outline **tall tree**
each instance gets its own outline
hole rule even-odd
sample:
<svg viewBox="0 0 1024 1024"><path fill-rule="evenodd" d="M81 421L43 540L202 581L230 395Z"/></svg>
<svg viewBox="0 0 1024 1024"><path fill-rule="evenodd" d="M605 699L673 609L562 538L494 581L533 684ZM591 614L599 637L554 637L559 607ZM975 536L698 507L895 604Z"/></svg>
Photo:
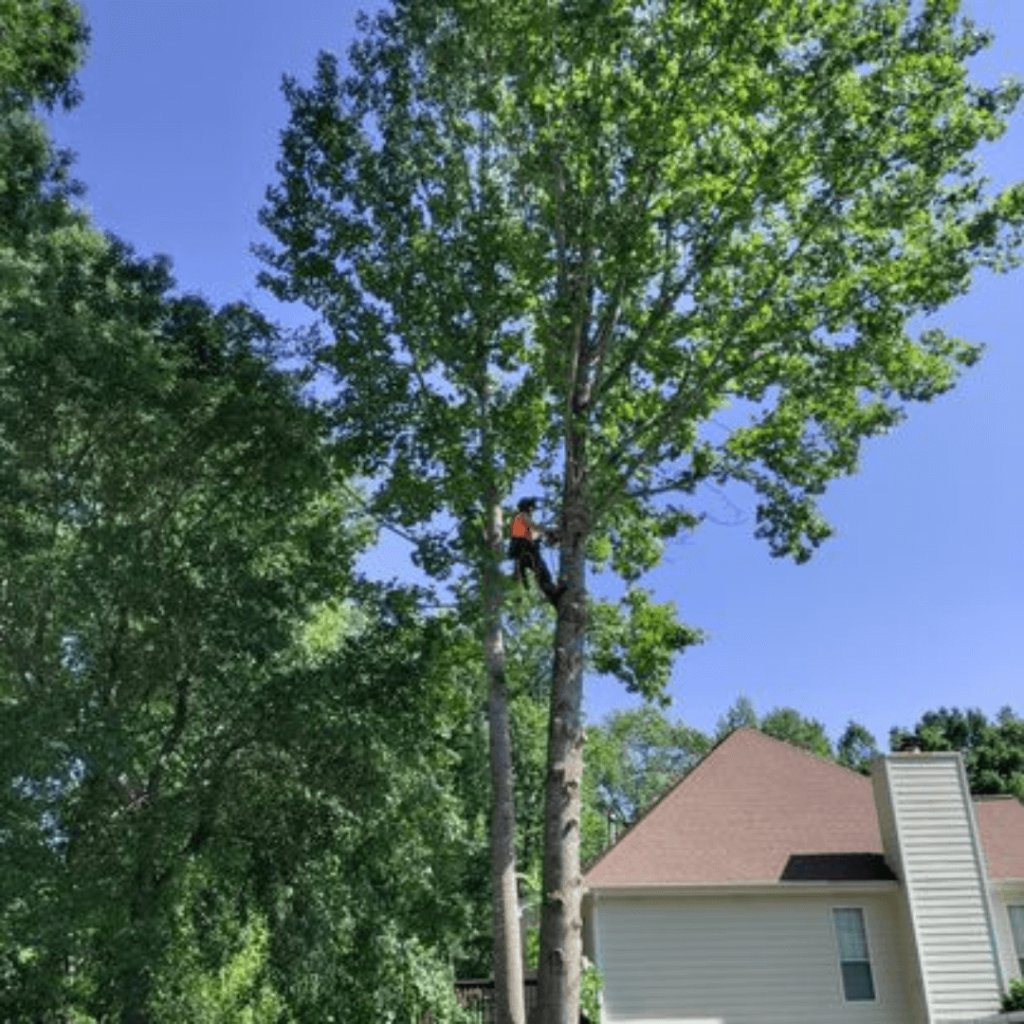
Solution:
<svg viewBox="0 0 1024 1024"><path fill-rule="evenodd" d="M74 210L69 158L55 152L32 106L75 101L74 73L86 35L78 8L69 2L0 2L0 662L0 1020L144 1021L325 1019L342 1009L355 1019L449 1019L454 1010L450 963L465 958L475 921L466 866L478 862L476 675L451 658L457 623L419 620L404 593L354 586L350 565L369 534L326 456L322 420L301 396L302 378L273 368L281 340L273 327L242 304L215 310L199 299L175 297L166 260L141 260Z"/></svg>
<svg viewBox="0 0 1024 1024"><path fill-rule="evenodd" d="M557 610L549 732L540 998L544 1024L576 1022L581 934L579 857L587 560L607 558L630 587L659 558L662 544L699 521L701 485L747 484L757 496L757 533L775 554L805 561L830 532L816 504L831 479L855 471L862 442L895 427L909 406L949 390L979 349L934 327L910 326L967 289L976 266L1006 267L1019 250L1024 188L987 195L973 157L978 144L998 138L1020 94L1017 85L979 86L968 80L965 63L988 39L959 16L957 0L843 0L802 4L652 0L648 3L406 2L371 23L352 53L353 76L340 78L336 58L322 54L312 87L287 86L293 115L281 155L282 186L271 191L263 219L281 245L264 250L271 287L320 310L332 333L322 354L340 370L339 433L368 476L379 474L378 506L422 525L446 511L478 534L489 524L490 579L496 579L496 503L531 468L560 505L560 571L570 587ZM437 535L423 537L423 558L438 554ZM665 633L682 650L695 636Z"/></svg>
<svg viewBox="0 0 1024 1024"><path fill-rule="evenodd" d="M262 255L278 273L263 279L279 296L305 300L321 312L331 331L330 343L315 354L336 372L339 387L334 420L339 456L348 469L379 481L369 510L391 522L416 544L414 558L427 572L443 580L459 563L468 568L484 614L478 618L489 681L494 968L500 1024L525 1024L518 918L511 739L502 621L505 500L514 481L527 471L545 425L537 415L537 389L502 382L526 360L526 333L517 322L530 300L529 281L518 271L527 230L512 213L503 192L505 156L494 145L488 112L473 112L481 91L488 92L489 41L450 36L448 56L433 63L414 59L424 28L420 11L410 10L407 17L381 17L351 54L354 75L343 80L335 57L322 53L312 89L285 82L293 120L283 139L284 185L272 191L262 220L280 239L283 249ZM339 249L333 258L320 249L320 240Z"/></svg>

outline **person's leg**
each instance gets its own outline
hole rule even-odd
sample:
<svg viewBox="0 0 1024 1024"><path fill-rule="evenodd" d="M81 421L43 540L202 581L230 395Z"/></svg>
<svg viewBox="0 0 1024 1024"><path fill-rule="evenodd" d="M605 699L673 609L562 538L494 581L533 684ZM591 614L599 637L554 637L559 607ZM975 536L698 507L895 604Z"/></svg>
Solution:
<svg viewBox="0 0 1024 1024"><path fill-rule="evenodd" d="M526 544L520 542L517 558L517 571L524 590L529 590L529 575L533 570L533 563L531 553Z"/></svg>
<svg viewBox="0 0 1024 1024"><path fill-rule="evenodd" d="M517 562L517 572L522 585L525 590L529 590L529 573L533 570L532 562L528 553L524 552L520 556Z"/></svg>
<svg viewBox="0 0 1024 1024"><path fill-rule="evenodd" d="M553 581L550 573L545 564L541 555L538 551L535 555L536 574L541 590L546 593L554 587Z"/></svg>
<svg viewBox="0 0 1024 1024"><path fill-rule="evenodd" d="M555 585L550 573L545 564L538 547L534 545L533 550L535 573L539 587L549 601L556 606L566 588L564 584Z"/></svg>
<svg viewBox="0 0 1024 1024"><path fill-rule="evenodd" d="M529 554L520 538L513 538L511 542L509 552L514 564L514 577L520 582L524 589L529 589L527 574L530 567Z"/></svg>

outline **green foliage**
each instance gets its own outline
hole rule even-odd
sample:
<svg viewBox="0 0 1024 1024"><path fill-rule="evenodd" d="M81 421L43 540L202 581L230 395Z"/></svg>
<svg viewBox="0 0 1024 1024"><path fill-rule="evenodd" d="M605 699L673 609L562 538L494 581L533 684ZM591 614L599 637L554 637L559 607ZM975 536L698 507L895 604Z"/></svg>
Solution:
<svg viewBox="0 0 1024 1024"><path fill-rule="evenodd" d="M650 701L668 702L664 694L670 675L675 656L689 647L702 642L703 636L699 631L677 622L674 602L654 604L648 591L632 586L618 602L604 601L594 602L590 609L591 623L590 658L593 669L598 673L612 675L623 682L627 692L639 694Z"/></svg>
<svg viewBox="0 0 1024 1024"><path fill-rule="evenodd" d="M0 846L0 1016L14 1020L77 1013L83 1020L149 1014L155 1020L278 1020L283 1011L323 1021L349 1004L358 1020L412 1012L454 1013L450 964L474 930L464 868L482 849L468 822L463 754L479 756L480 735L459 733L471 700L435 664L444 646L443 623L410 622L402 595L355 588L350 567L370 534L341 488L322 444L322 419L300 399L301 381L272 367L277 331L242 305L213 310L199 299L171 297L168 269L102 237L58 202L48 227L33 219L7 255L11 269L0 290L6 344L0 352L0 551L4 568L0 589L0 801L5 827Z"/></svg>
<svg viewBox="0 0 1024 1024"><path fill-rule="evenodd" d="M197 299L170 299L165 266L137 259L69 214L63 226L27 237L17 287L5 287L0 434L5 451L0 539L4 568L0 665L1 775L11 830L5 833L0 911L6 949L12 935L31 935L32 962L5 996L21 1009L33 990L46 991L49 1008L75 1004L95 1015L137 1012L154 997L156 969L175 947L173 917L191 861L210 852L226 823L225 795L240 784L259 734L259 707L310 607L351 563L358 548L338 525L338 505L311 501L330 471L319 445L319 420L299 400L297 384L254 351L273 337L271 328L241 306L214 311Z"/></svg>
<svg viewBox="0 0 1024 1024"><path fill-rule="evenodd" d="M744 481L758 494L758 530L775 552L804 560L830 532L815 504L831 478L855 471L861 441L893 428L910 402L927 400L951 387L978 350L933 328L913 337L907 328L915 313L937 309L968 287L973 266L1012 263L1020 241L1020 189L986 197L970 155L979 144L998 137L1020 94L1015 84L984 88L968 81L963 62L988 44L986 35L958 18L955 3L915 16L900 2L776 6L754 18L747 2L712 11L677 1L599 15L529 3L451 5L438 17L413 4L368 23L344 79L333 56L321 54L312 85L285 84L292 115L283 145L282 184L271 191L262 217L280 244L262 249L268 286L321 312L334 334L321 356L338 371L340 429L370 473L394 466L379 495L418 523L445 506L461 516L479 487L472 472L488 433L496 473L507 486L531 466L553 466L569 423L585 437L592 528L622 532L624 575L658 559L656 542L698 522L698 510L653 501L672 492L689 501L703 482ZM735 426L714 442L701 425L731 404ZM478 402L489 373L489 405Z"/></svg>
<svg viewBox="0 0 1024 1024"><path fill-rule="evenodd" d="M588 727L583 785L582 838L581 860L587 861L597 855L609 841L611 831L626 828L651 803L684 774L711 748L709 737L679 722L673 723L658 709L649 704L633 710L613 712L602 724Z"/></svg>
<svg viewBox="0 0 1024 1024"><path fill-rule="evenodd" d="M878 753L875 739L863 725L851 720L834 749L821 721L803 716L793 708L777 708L760 717L749 698L741 694L730 708L717 722L716 736L720 739L740 727L755 728L776 738L804 748L826 759L836 759L840 764L867 775L870 761Z"/></svg>
<svg viewBox="0 0 1024 1024"><path fill-rule="evenodd" d="M1017 1010L1024 1010L1024 978L1015 978L1010 981L1008 992L1002 999L1001 1008L1003 1012L1009 1012Z"/></svg>
<svg viewBox="0 0 1024 1024"><path fill-rule="evenodd" d="M741 693L734 703L717 722L716 735L719 739L738 728L757 728L759 720L755 709L750 699Z"/></svg>
<svg viewBox="0 0 1024 1024"><path fill-rule="evenodd" d="M830 759L834 756L831 743L826 733L823 723L815 719L806 718L791 708L776 708L762 718L758 727L764 733L810 751L823 758Z"/></svg>
<svg viewBox="0 0 1024 1024"><path fill-rule="evenodd" d="M870 774L870 762L880 753L874 736L862 725L851 720L837 743L836 752L838 762L846 767L865 775Z"/></svg>
<svg viewBox="0 0 1024 1024"><path fill-rule="evenodd" d="M213 935L197 930L198 922L190 922L183 928L158 980L151 1006L154 1020L168 1023L187 1020L192 1024L277 1024L293 1020L267 978L265 968L270 935L264 921L255 917L234 932L231 951L219 951L212 967L203 962L203 952L220 939L219 929ZM205 928L217 927L220 923L206 920Z"/></svg>
<svg viewBox="0 0 1024 1024"><path fill-rule="evenodd" d="M59 101L67 110L80 99L74 77L82 59L88 35L80 7L69 0L0 0L0 24L3 28L0 38L0 115L16 108L27 109L38 102L52 109Z"/></svg>
<svg viewBox="0 0 1024 1024"><path fill-rule="evenodd" d="M890 749L896 750L904 736L917 735L924 750L956 750L962 753L971 791L980 794L1011 794L1024 801L1024 721L1009 707L1004 707L992 723L980 709L941 708L925 713L911 730L895 727L890 731Z"/></svg>
<svg viewBox="0 0 1024 1024"><path fill-rule="evenodd" d="M604 985L603 977L597 967L592 964L586 964L581 972L580 985L580 1010L591 1024L600 1024L601 1018L601 1008L600 995Z"/></svg>
<svg viewBox="0 0 1024 1024"><path fill-rule="evenodd" d="M433 1006L437 1019L453 1003L450 962L474 962L486 879L486 832L481 823L484 807L478 780L484 757L479 712L479 688L461 653L465 645L463 627L439 618L425 625L405 610L390 611L390 594L373 601L366 593L361 602L368 624L348 641L340 656L295 687L284 688L272 715L278 754L287 773L274 779L251 810L253 836L265 834L267 820L280 822L274 847L256 852L252 875L259 881L257 896L271 923L270 971L290 1010L300 1018L379 1019Z"/></svg>

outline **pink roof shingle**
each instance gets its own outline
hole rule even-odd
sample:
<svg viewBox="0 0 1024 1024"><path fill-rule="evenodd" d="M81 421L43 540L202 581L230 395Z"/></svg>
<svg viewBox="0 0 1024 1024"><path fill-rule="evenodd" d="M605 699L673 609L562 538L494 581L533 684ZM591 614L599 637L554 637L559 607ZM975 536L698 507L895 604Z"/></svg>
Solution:
<svg viewBox="0 0 1024 1024"><path fill-rule="evenodd" d="M986 857L991 879L1024 881L1024 805L1012 796L976 798L975 807L979 833Z"/></svg>
<svg viewBox="0 0 1024 1024"><path fill-rule="evenodd" d="M713 749L688 775L671 789L589 868L584 883L591 889L693 884L770 883L795 876L789 859L797 855L830 854L881 854L883 850L870 779L752 729L739 729ZM1015 801L981 801L978 812L979 828L993 878L1024 877L1024 807ZM851 864L850 858L803 858L804 863L838 864L844 872ZM870 867L879 858L861 857L855 862Z"/></svg>

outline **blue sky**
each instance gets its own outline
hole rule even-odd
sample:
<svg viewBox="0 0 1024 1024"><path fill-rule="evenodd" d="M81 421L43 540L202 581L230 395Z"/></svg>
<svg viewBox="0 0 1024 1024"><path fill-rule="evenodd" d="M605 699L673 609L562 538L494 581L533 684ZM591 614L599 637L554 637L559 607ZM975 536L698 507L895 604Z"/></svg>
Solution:
<svg viewBox="0 0 1024 1024"><path fill-rule="evenodd" d="M988 346L986 357L955 392L913 412L902 428L866 448L859 476L835 483L823 506L837 533L805 567L772 559L751 536L752 505L720 510L726 525L710 524L673 548L647 581L662 600L675 600L684 619L708 632L708 643L679 660L672 679L673 715L708 731L741 692L763 713L784 704L823 721L834 740L852 716L867 726L884 746L891 725L911 725L923 711L940 706L976 706L991 715L1007 703L1024 714L1024 357L1021 293L1024 276L979 275L972 293L935 317L933 322ZM86 99L76 111L53 118L55 139L78 152L77 174L88 188L86 203L100 227L117 233L144 254L168 253L181 290L201 292L216 303L246 298L287 324L304 321L302 311L281 309L254 286L258 265L248 248L263 238L256 216L266 188L275 181L278 135L288 118L279 83L284 73L308 80L318 49L345 50L353 37L358 4L316 0L90 0L84 6L92 31L91 53L80 79ZM1024 4L1018 0L970 0L966 10L996 32L996 43L975 65L975 78L1024 77ZM983 152L986 171L998 185L1024 175L1024 107L1004 138ZM616 684L588 681L587 704L591 719L632 703ZM406 571L402 551L390 547L379 557L395 575Z"/></svg>

